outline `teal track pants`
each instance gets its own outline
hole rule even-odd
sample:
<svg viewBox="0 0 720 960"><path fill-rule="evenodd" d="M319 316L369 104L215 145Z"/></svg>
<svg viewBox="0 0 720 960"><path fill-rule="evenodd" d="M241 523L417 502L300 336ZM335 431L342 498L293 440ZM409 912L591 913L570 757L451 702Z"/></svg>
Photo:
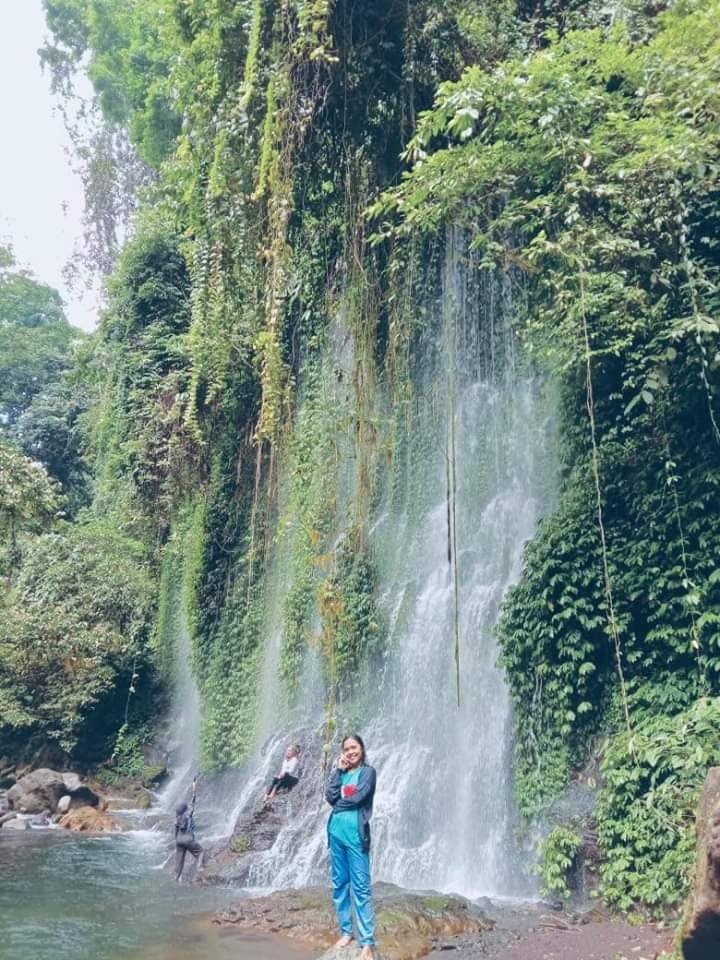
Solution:
<svg viewBox="0 0 720 960"><path fill-rule="evenodd" d="M360 946L373 946L375 942L375 921L371 890L369 854L363 852L360 846L348 846L331 835L329 839L333 893L333 899L341 932L345 934L353 935L351 904L351 894L356 917Z"/></svg>

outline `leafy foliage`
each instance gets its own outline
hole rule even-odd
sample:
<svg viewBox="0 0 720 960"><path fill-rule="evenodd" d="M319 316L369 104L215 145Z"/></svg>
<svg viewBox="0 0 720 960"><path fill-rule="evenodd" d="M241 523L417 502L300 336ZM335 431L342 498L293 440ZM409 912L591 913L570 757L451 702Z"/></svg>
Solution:
<svg viewBox="0 0 720 960"><path fill-rule="evenodd" d="M61 66L70 71L89 53L88 73L97 93L105 116L116 124L127 124L143 158L155 167L166 157L180 129L180 116L174 107L172 91L168 81L174 46L173 20L169 16L169 4L158 0L118 4L104 0L45 0L44 4L49 27L53 33L53 42L43 50L43 59L57 71Z"/></svg>
<svg viewBox="0 0 720 960"><path fill-rule="evenodd" d="M12 565L18 558L18 537L21 533L36 532L43 529L59 508L60 500L57 486L48 476L42 466L30 460L12 446L0 441L0 532L6 560Z"/></svg>
<svg viewBox="0 0 720 960"><path fill-rule="evenodd" d="M139 672L147 688L150 678L146 644L152 607L152 591L145 558L138 545L120 534L112 525L94 524L67 526L56 533L43 535L27 546L21 571L4 599L0 644L0 688L5 709L0 722L0 740L11 745L19 738L38 737L57 744L69 753L78 750L83 757L100 759L122 723L131 674Z"/></svg>
<svg viewBox="0 0 720 960"><path fill-rule="evenodd" d="M700 791L708 768L720 764L720 749L717 742L720 702L719 698L701 698L687 710L671 716L660 714L650 715L637 725L632 734L623 733L614 738L605 749L602 768L605 784L597 810L599 837L604 856L601 891L607 902L626 910L639 902L647 905L654 914L661 914L666 905L680 905L689 892L695 849L695 818Z"/></svg>
<svg viewBox="0 0 720 960"><path fill-rule="evenodd" d="M94 360L97 380L102 384L103 401L94 414L93 436L96 453L101 462L97 495L99 501L114 499L119 478L130 481L133 497L140 510L153 515L157 524L167 523L173 502L189 486L196 450L184 423L189 375L185 336L189 319L189 277L175 236L163 221L143 221L133 241L126 247L111 285L109 309L104 317Z"/></svg>
<svg viewBox="0 0 720 960"><path fill-rule="evenodd" d="M70 367L72 344L82 337L82 332L70 326L66 320L61 299L56 290L35 280L30 273L16 268L12 252L6 247L0 247L0 430L7 433L31 402L33 397L49 384L57 380Z"/></svg>
<svg viewBox="0 0 720 960"><path fill-rule="evenodd" d="M582 838L572 829L566 826L558 825L543 840L540 845L537 871L541 880L541 890L544 895L554 895L567 899L572 895L568 882L568 876L575 863L579 851L582 845Z"/></svg>
<svg viewBox="0 0 720 960"><path fill-rule="evenodd" d="M88 502L89 473L85 458L86 441L85 416L90 406L90 397L86 386L80 381L74 382L67 379L51 384L34 396L29 406L18 419L15 432L25 454L44 465L50 476L61 484L65 497L65 502L73 512Z"/></svg>

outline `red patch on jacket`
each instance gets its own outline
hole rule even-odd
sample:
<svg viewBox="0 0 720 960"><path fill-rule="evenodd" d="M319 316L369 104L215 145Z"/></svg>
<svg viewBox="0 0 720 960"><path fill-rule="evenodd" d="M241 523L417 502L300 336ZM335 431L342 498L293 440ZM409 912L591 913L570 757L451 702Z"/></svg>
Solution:
<svg viewBox="0 0 720 960"><path fill-rule="evenodd" d="M354 795L357 791L357 785L351 784L341 786L341 794L342 798L348 798Z"/></svg>

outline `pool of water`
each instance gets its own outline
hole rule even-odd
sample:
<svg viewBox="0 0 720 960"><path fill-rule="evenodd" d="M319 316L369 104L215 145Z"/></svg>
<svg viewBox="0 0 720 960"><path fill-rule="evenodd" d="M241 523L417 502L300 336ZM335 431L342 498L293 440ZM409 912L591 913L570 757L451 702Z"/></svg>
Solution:
<svg viewBox="0 0 720 960"><path fill-rule="evenodd" d="M166 831L134 830L119 834L89 837L56 830L33 830L20 833L0 829L0 955L8 960L232 960L301 960L309 955L306 949L279 939L241 935L210 923L213 912L243 892L176 883L163 865L170 853Z"/></svg>

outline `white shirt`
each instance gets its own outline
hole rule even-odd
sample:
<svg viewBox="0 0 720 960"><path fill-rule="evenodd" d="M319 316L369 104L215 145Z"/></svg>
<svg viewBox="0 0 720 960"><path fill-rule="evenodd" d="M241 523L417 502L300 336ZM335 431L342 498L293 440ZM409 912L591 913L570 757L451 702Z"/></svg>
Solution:
<svg viewBox="0 0 720 960"><path fill-rule="evenodd" d="M281 770L280 776L288 775L297 778L298 774L297 773L299 765L299 759L296 755L292 757L284 759Z"/></svg>

